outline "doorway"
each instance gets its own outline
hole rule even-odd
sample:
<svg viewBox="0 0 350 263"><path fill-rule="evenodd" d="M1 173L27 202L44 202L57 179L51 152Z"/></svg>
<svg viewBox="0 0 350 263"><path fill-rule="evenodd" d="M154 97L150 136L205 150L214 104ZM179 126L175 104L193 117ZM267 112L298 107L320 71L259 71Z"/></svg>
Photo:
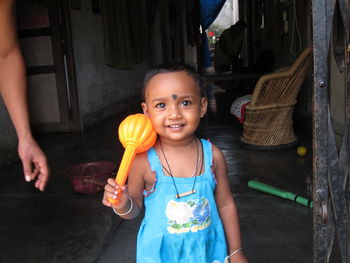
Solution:
<svg viewBox="0 0 350 263"><path fill-rule="evenodd" d="M28 100L31 123L34 131L47 133L52 132L71 132L80 130L78 100L77 92L75 86L75 77L73 63L74 63L69 38L67 23L68 16L66 16L64 1L30 1L17 1L17 23L19 40L27 69Z"/></svg>

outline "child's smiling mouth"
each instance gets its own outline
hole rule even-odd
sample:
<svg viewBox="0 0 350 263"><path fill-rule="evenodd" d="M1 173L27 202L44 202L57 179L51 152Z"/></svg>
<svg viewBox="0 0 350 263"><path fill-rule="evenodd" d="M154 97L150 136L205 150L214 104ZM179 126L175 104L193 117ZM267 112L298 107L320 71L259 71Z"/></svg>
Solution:
<svg viewBox="0 0 350 263"><path fill-rule="evenodd" d="M183 127L184 126L186 125L183 124L173 124L165 126L172 129L179 129Z"/></svg>

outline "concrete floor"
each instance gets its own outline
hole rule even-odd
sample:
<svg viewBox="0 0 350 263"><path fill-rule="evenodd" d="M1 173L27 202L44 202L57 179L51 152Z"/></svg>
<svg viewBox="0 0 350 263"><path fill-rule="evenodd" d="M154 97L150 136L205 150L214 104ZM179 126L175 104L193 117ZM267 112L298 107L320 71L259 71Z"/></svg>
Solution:
<svg viewBox="0 0 350 263"><path fill-rule="evenodd" d="M131 221L123 221L110 210L101 204L102 193L94 195L85 195L74 193L68 180L64 175L65 168L80 163L94 161L111 161L118 164L124 151L116 138L116 127L129 112L118 115L81 134L50 134L38 139L48 156L52 172L50 181L44 194L35 190L31 183L27 183L23 180L21 166L19 162L0 168L0 208L0 263L17 262L51 262L101 263L118 262L135 262L135 248L137 231L141 218ZM312 210L296 203L247 188L247 180L254 179L306 196L307 192L307 179L311 174L311 152L304 158L296 156L295 147L287 150L269 151L255 151L243 149L238 145L242 127L229 115L226 119L208 117L203 120L198 135L201 137L208 138L222 149L227 159L231 188L237 204L240 217L244 250L251 263L287 262L312 263ZM310 132L303 127L297 131L301 143L311 149Z"/></svg>

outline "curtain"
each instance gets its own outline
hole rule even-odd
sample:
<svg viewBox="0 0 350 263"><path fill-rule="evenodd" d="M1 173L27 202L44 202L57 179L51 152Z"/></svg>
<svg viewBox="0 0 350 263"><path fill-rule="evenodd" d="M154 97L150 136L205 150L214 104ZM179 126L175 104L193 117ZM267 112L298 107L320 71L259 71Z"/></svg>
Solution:
<svg viewBox="0 0 350 263"><path fill-rule="evenodd" d="M149 49L149 43L148 39L149 35L146 1L142 0L101 0L101 13L103 21L103 25L105 46L105 58L106 64L118 68L123 68L127 69L132 67L132 65L138 63L147 58Z"/></svg>
<svg viewBox="0 0 350 263"><path fill-rule="evenodd" d="M226 0L200 0L200 18L201 24L203 31L201 36L202 44L202 56L203 60L202 61L203 67L208 67L211 65L210 58L208 42L207 36L205 31L214 21L220 12Z"/></svg>

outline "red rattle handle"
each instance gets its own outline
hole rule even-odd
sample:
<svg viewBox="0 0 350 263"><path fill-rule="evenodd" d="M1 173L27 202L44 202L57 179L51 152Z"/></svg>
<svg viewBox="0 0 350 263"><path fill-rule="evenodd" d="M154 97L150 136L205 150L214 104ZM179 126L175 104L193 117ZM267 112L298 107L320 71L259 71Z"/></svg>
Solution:
<svg viewBox="0 0 350 263"><path fill-rule="evenodd" d="M123 186L126 182L133 161L137 153L145 152L146 151L153 146L156 141L157 135L155 131L149 118L142 114L129 115L129 116L123 120L118 129L119 139L123 145L125 149L117 174L115 180L118 186ZM119 191L116 199L109 198L108 201L113 204L119 203L119 199L122 191Z"/></svg>

